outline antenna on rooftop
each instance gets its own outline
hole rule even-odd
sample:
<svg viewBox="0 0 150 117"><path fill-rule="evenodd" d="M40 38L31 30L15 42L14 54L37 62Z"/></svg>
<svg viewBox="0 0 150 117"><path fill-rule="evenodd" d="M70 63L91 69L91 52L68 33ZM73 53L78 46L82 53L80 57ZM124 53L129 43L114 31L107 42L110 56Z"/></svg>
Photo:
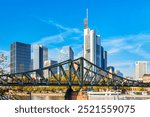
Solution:
<svg viewBox="0 0 150 117"><path fill-rule="evenodd" d="M88 22L88 7L86 10L86 16Z"/></svg>
<svg viewBox="0 0 150 117"><path fill-rule="evenodd" d="M84 20L84 29L87 29L88 27L88 7L86 10L86 18Z"/></svg>

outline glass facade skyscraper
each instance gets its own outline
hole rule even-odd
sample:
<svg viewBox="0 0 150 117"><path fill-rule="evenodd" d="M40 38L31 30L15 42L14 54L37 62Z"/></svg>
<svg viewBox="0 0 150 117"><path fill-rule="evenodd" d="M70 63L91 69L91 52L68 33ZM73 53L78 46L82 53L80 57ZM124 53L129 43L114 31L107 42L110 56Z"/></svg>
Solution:
<svg viewBox="0 0 150 117"><path fill-rule="evenodd" d="M59 61L60 62L71 59L73 60L74 58L74 53L71 47L69 46L64 46L61 50L60 52Z"/></svg>
<svg viewBox="0 0 150 117"><path fill-rule="evenodd" d="M44 67L46 67L59 63L56 61L52 60L48 60L44 62ZM44 70L44 77L48 79L49 78L53 75L48 71L50 70ZM55 74L57 74L57 67L53 68L52 67L52 72Z"/></svg>
<svg viewBox="0 0 150 117"><path fill-rule="evenodd" d="M88 27L88 9L87 11L87 16L84 20L84 48L83 52L84 58L96 65L100 67L101 65L101 42L100 35L97 35L95 30L90 30ZM88 64L84 65L88 67Z"/></svg>
<svg viewBox="0 0 150 117"><path fill-rule="evenodd" d="M101 51L101 45L100 36L98 35L96 35L96 31L95 30L91 30L88 28L86 29L84 29L84 58L96 65L100 67L100 61L101 57L100 59L101 55L100 57Z"/></svg>
<svg viewBox="0 0 150 117"><path fill-rule="evenodd" d="M105 70L107 69L107 50L106 52L102 46L101 47L101 68Z"/></svg>
<svg viewBox="0 0 150 117"><path fill-rule="evenodd" d="M33 50L33 68L34 70L37 69L45 67L44 66L44 61L48 60L48 48L45 47L41 45L34 45Z"/></svg>
<svg viewBox="0 0 150 117"><path fill-rule="evenodd" d="M87 16L84 20L84 45L83 54L84 58L101 68L106 70L107 66L107 51L104 51L103 47L101 45L101 39L100 35L97 35L95 30L90 30L90 28L88 26L88 9L87 12ZM85 65L87 67L89 66L86 62ZM94 69L92 69L95 71L98 71Z"/></svg>
<svg viewBox="0 0 150 117"><path fill-rule="evenodd" d="M10 48L11 48L10 56L11 54L10 61L10 72L12 73L16 73L25 72L30 70L31 56L31 45L29 44L22 43L18 42L14 42L13 45L12 43Z"/></svg>
<svg viewBox="0 0 150 117"><path fill-rule="evenodd" d="M61 62L71 59L72 61L74 58L74 53L71 47L69 46L64 46L60 51L60 53L58 61ZM68 70L68 65L66 64L67 65L64 65L62 66L66 69L64 70Z"/></svg>

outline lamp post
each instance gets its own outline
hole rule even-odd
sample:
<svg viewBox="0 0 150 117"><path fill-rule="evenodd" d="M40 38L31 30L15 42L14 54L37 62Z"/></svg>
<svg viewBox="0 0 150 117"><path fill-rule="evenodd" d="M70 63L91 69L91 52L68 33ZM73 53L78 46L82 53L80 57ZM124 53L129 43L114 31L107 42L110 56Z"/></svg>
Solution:
<svg viewBox="0 0 150 117"><path fill-rule="evenodd" d="M30 90L29 92L26 93L30 95L30 100L32 100L32 95L30 94L32 94Z"/></svg>

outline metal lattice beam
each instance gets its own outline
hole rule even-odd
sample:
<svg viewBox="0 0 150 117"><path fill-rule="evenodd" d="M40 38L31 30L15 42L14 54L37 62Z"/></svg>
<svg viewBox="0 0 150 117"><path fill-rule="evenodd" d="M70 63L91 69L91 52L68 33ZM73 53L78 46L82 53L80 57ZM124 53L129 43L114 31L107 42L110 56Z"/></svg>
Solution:
<svg viewBox="0 0 150 117"><path fill-rule="evenodd" d="M123 78L100 68L82 57L75 60L68 60L51 66L40 69L30 71L21 73L7 74L0 75L0 86L82 86L120 86L139 87L150 87L150 83L145 83L133 80L128 80L130 79ZM49 79L44 76L44 71L46 71L47 70L49 75ZM53 69L57 69L58 71L58 73L56 75L53 71ZM63 67L66 66L69 68L67 70ZM36 76L34 77L33 78L33 73Z"/></svg>

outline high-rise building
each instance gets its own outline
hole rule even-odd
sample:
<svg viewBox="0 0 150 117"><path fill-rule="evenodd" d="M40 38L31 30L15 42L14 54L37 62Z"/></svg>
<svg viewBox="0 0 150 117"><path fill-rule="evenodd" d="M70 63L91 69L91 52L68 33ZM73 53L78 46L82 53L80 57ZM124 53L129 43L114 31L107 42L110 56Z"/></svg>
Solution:
<svg viewBox="0 0 150 117"><path fill-rule="evenodd" d="M30 66L30 70L33 70L33 59L31 59Z"/></svg>
<svg viewBox="0 0 150 117"><path fill-rule="evenodd" d="M46 60L44 63L44 67L46 67L59 63L57 61L51 60ZM44 77L48 79L49 78L52 76L51 72L50 74L48 70L45 70L44 73ZM53 68L52 69L53 74L57 74L57 67Z"/></svg>
<svg viewBox="0 0 150 117"><path fill-rule="evenodd" d="M111 75L115 73L115 68L113 66L109 66L108 68L107 66L107 71L111 74L108 74L108 76L109 78L113 78L113 75Z"/></svg>
<svg viewBox="0 0 150 117"><path fill-rule="evenodd" d="M74 53L71 47L69 46L64 46L60 51L59 62L65 61L70 59L73 60L74 58Z"/></svg>
<svg viewBox="0 0 150 117"><path fill-rule="evenodd" d="M107 50L106 52L102 46L101 47L101 68L105 70L106 70L107 66Z"/></svg>
<svg viewBox="0 0 150 117"><path fill-rule="evenodd" d="M107 51L104 51L104 68L106 71L107 67Z"/></svg>
<svg viewBox="0 0 150 117"><path fill-rule="evenodd" d="M144 74L147 74L147 61L138 61L135 63L136 67L136 80L142 80Z"/></svg>
<svg viewBox="0 0 150 117"><path fill-rule="evenodd" d="M45 47L41 45L34 45L33 52L33 68L34 70L37 69L45 67L44 66L44 61L48 60L48 49Z"/></svg>
<svg viewBox="0 0 150 117"><path fill-rule="evenodd" d="M115 72L115 68L112 66L108 66L107 69L108 72L113 73Z"/></svg>
<svg viewBox="0 0 150 117"><path fill-rule="evenodd" d="M99 50L101 50L101 46L100 35L97 35L95 30L90 30L88 27L88 10L87 12L87 18L84 19L84 50L83 55L84 53L84 58L96 65L100 67L101 65L100 66L101 61L100 59L101 55L101 51Z"/></svg>
<svg viewBox="0 0 150 117"><path fill-rule="evenodd" d="M59 61L60 62L62 62L70 59L73 60L74 58L74 53L71 47L69 46L65 46L61 48L63 49L60 50ZM64 67L63 68L67 71L69 68L70 67L66 64L62 66ZM58 74L60 74L59 72Z"/></svg>
<svg viewBox="0 0 150 117"><path fill-rule="evenodd" d="M13 42L15 43L11 44L11 48L10 57L11 55L10 60L10 69L11 73L16 73L29 71L30 70L31 56L31 46L32 45L23 43L17 42Z"/></svg>
<svg viewBox="0 0 150 117"><path fill-rule="evenodd" d="M115 70L115 74L118 76L123 77L123 73L118 70Z"/></svg>

